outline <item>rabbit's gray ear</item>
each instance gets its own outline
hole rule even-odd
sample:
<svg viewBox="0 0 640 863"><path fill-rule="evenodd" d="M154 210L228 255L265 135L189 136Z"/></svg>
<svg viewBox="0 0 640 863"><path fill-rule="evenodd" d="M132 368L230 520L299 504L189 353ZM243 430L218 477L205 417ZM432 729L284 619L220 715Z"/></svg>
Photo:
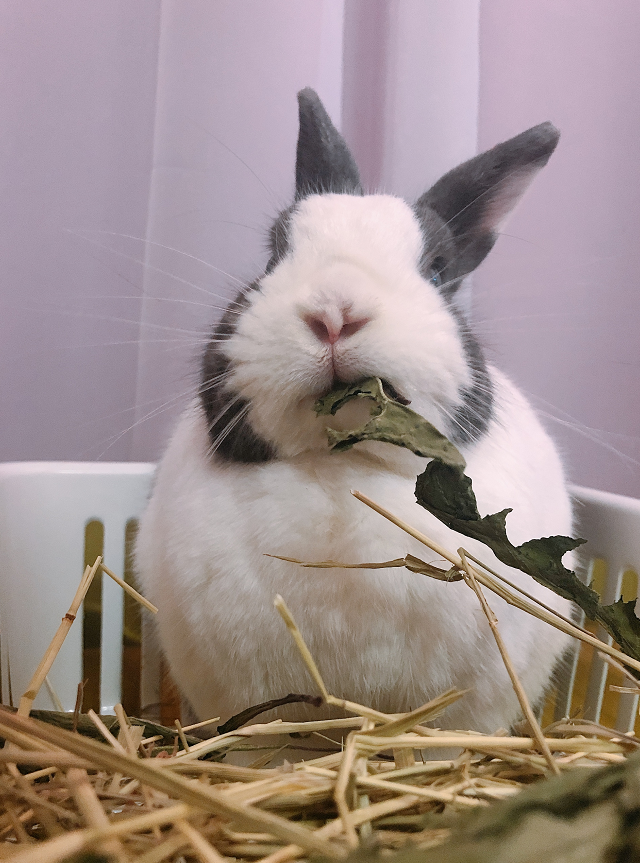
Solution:
<svg viewBox="0 0 640 863"><path fill-rule="evenodd" d="M560 132L548 122L534 127L460 165L443 176L415 205L418 214L427 207L433 209L445 222L453 234L457 248L458 268L460 275L473 271L494 245L500 225L516 204L537 173L547 162L558 142Z"/></svg>
<svg viewBox="0 0 640 863"><path fill-rule="evenodd" d="M319 98L313 89L305 88L298 93L299 113L299 135L297 145L296 174L296 201L312 194L335 193L363 194L358 169L344 140L334 126Z"/></svg>

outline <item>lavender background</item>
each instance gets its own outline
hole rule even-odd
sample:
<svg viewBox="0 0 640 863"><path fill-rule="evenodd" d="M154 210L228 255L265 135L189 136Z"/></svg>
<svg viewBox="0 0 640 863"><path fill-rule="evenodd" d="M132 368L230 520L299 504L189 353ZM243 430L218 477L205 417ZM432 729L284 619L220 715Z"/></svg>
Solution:
<svg viewBox="0 0 640 863"><path fill-rule="evenodd" d="M350 143L370 187L413 197L461 159L548 118L562 129L561 145L526 197L472 284L473 313L490 355L529 393L564 450L572 479L580 483L640 497L640 347L636 332L639 315L640 103L640 7L635 0L531 0L526 4L498 0L139 0L24 0L0 5L0 219L0 459L156 459L193 383L198 346L237 280L254 277L264 263L263 231L275 211L291 199L296 131L296 90L315 86Z"/></svg>

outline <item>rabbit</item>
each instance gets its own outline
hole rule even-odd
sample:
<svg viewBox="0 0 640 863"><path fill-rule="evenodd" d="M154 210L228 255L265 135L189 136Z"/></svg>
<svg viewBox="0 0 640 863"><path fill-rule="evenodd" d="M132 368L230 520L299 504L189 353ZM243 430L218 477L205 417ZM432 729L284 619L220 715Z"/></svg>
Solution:
<svg viewBox="0 0 640 863"><path fill-rule="evenodd" d="M449 171L411 205L392 195L364 193L355 161L313 89L300 91L294 202L276 218L269 235L270 256L264 274L239 292L214 330L202 358L200 387L180 420L160 464L149 503L140 523L134 558L143 592L158 606L157 633L175 679L198 719L230 716L254 704L295 692L315 693L315 687L272 601L278 593L287 601L331 694L390 713L412 710L453 686L468 691L439 720L444 727L490 732L511 727L520 715L519 704L477 598L463 582L445 583L402 569L311 569L266 555L350 563L390 560L410 553L437 564L436 555L351 495L356 488L453 552L461 546L566 616L571 604L498 561L485 546L456 534L415 503L414 485L428 460L388 443L367 440L337 455L328 449L326 427L351 428L370 416L366 402L352 402L334 417L316 416L313 403L336 385L378 376L390 396L412 406L462 451L482 515L512 507L506 528L515 544L541 536L572 533L572 510L561 458L527 401L507 377L490 364L455 298L461 284L491 250L502 223L555 148L560 134L549 122L538 125ZM540 701L568 641L565 635L490 594L489 598L513 664L532 703Z"/></svg>

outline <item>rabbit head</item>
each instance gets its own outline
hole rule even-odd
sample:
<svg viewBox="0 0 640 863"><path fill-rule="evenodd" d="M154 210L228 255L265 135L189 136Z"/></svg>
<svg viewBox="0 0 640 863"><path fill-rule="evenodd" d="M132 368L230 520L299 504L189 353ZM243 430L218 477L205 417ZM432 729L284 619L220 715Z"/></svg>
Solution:
<svg viewBox="0 0 640 863"><path fill-rule="evenodd" d="M479 265L495 243L499 227L555 148L559 135L550 122L536 126L449 171L412 205L387 194L364 194L355 160L312 89L299 92L300 128L297 149L295 201L278 216L270 232L270 258L264 275L239 293L214 331L203 360L200 396L208 423L211 450L219 460L257 462L293 457L308 450L326 449L326 418L317 418L311 409L315 400L338 383L378 376L390 395L409 404L459 445L470 444L484 435L492 415L493 393L482 350L455 301L462 280Z"/></svg>

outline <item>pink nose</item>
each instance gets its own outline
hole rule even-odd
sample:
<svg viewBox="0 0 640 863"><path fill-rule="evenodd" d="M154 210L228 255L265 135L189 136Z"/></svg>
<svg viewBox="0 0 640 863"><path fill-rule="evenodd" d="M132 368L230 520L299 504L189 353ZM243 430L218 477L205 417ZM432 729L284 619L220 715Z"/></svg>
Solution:
<svg viewBox="0 0 640 863"><path fill-rule="evenodd" d="M365 317L356 319L351 319L341 314L334 316L327 314L310 314L303 317L306 324L320 342L332 345L342 338L347 338L355 334L369 322L370 318Z"/></svg>

